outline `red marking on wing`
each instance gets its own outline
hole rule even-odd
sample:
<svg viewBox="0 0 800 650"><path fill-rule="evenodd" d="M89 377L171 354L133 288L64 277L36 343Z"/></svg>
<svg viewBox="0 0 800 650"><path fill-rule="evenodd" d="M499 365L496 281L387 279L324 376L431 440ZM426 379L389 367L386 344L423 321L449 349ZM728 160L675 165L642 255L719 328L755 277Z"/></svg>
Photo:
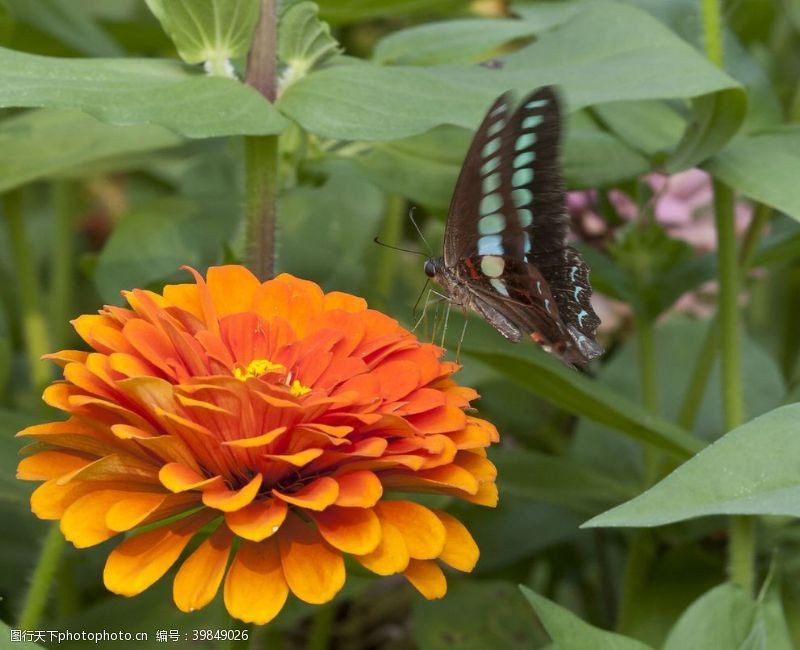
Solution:
<svg viewBox="0 0 800 650"><path fill-rule="evenodd" d="M470 258L466 258L464 261L469 271L472 278L476 280L480 279L480 275L477 270L476 270L472 261Z"/></svg>

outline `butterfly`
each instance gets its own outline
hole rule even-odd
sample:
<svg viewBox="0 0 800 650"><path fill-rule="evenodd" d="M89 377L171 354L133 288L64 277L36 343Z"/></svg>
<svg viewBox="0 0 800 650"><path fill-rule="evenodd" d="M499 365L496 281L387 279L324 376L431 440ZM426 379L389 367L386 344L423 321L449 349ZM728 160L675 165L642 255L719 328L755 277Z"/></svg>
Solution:
<svg viewBox="0 0 800 650"><path fill-rule="evenodd" d="M529 337L569 366L583 366L604 351L594 336L600 321L590 303L589 271L579 252L566 244L568 225L564 183L559 169L560 109L558 97L553 87L542 87L526 97L512 114L509 94L501 95L490 108L470 145L453 193L444 234L443 256L426 259L424 272L442 287L451 302L476 312L509 341L516 342Z"/></svg>

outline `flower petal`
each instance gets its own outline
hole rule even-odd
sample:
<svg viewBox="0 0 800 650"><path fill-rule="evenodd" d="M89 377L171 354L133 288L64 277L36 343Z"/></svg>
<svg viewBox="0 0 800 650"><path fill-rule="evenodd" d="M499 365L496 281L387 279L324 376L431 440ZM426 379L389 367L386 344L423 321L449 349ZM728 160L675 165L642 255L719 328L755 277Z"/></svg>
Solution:
<svg viewBox="0 0 800 650"><path fill-rule="evenodd" d="M308 512L309 516L314 520L322 537L332 546L346 553L361 555L369 553L375 550L381 539L381 526L378 517L370 508L347 508L332 506L321 512L316 513Z"/></svg>
<svg viewBox="0 0 800 650"><path fill-rule="evenodd" d="M126 596L136 595L155 583L175 562L192 537L213 518L213 514L206 511L192 515L181 520L127 539L113 550L106 561L103 576L106 587L112 592Z"/></svg>
<svg viewBox="0 0 800 650"><path fill-rule="evenodd" d="M21 480L48 480L72 473L95 461L97 459L82 454L65 451L44 451L22 459L18 464L16 477Z"/></svg>
<svg viewBox="0 0 800 650"><path fill-rule="evenodd" d="M335 503L339 506L369 508L376 504L383 494L383 487L380 480L375 473L367 470L362 470L347 473L336 477L339 488L338 496Z"/></svg>
<svg viewBox="0 0 800 650"><path fill-rule="evenodd" d="M394 525L385 520L381 520L381 540L375 550L367 554L354 557L358 562L371 571L382 576L391 575L405 571L410 559L403 535Z"/></svg>
<svg viewBox="0 0 800 650"><path fill-rule="evenodd" d="M337 482L332 478L328 477L322 477L313 481L300 490L290 495L285 494L273 488L272 494L292 505L311 510L321 511L335 503L338 496L339 486Z"/></svg>
<svg viewBox="0 0 800 650"><path fill-rule="evenodd" d="M414 502L397 500L399 501L382 501L375 505L378 516L394 525L403 537L410 557L414 559L433 559L438 557L443 550L446 538L446 529L440 520L429 509Z"/></svg>
<svg viewBox="0 0 800 650"><path fill-rule="evenodd" d="M232 616L245 622L260 625L268 623L279 613L286 601L288 594L288 588L281 564L281 559L275 540L270 539L257 543L246 541L240 547L226 577L224 589L224 600L227 610Z"/></svg>
<svg viewBox="0 0 800 650"><path fill-rule="evenodd" d="M444 512L438 510L433 513L438 517L445 527L447 536L444 548L439 558L453 568L462 571L468 572L473 570L479 558L480 552L476 543L464 525L454 517Z"/></svg>
<svg viewBox="0 0 800 650"><path fill-rule="evenodd" d="M331 548L324 540L316 529L305 523L295 515L289 515L278 537L281 559L284 575L291 590L299 599L312 604L321 604L329 601L337 594L344 584L345 576L344 562L340 552Z"/></svg>
<svg viewBox="0 0 800 650"><path fill-rule="evenodd" d="M181 611L190 612L200 609L213 600L224 577L233 539L233 535L223 523L220 527L202 543L183 563L176 575L173 584L173 598L176 605Z"/></svg>
<svg viewBox="0 0 800 650"><path fill-rule="evenodd" d="M251 503L260 489L262 482L262 476L259 472L246 485L239 489L235 490L228 489L222 484L218 484L207 487L203 492L202 500L206 506L220 510L224 512L233 512Z"/></svg>
<svg viewBox="0 0 800 650"><path fill-rule="evenodd" d="M261 541L271 536L278 531L285 519L288 511L288 506L284 501L277 499L269 499L265 501L254 502L234 512L226 512L225 517L226 524L237 536L256 542Z"/></svg>
<svg viewBox="0 0 800 650"><path fill-rule="evenodd" d="M411 560L404 573L405 576L414 587L428 600L441 598L446 594L447 588L446 579L442 570L435 561Z"/></svg>
<svg viewBox="0 0 800 650"><path fill-rule="evenodd" d="M222 483L222 476L217 476L209 478L204 477L192 469L184 465L177 463L168 463L159 470L159 479L162 485L171 491L175 493L206 488L211 485Z"/></svg>
<svg viewBox="0 0 800 650"><path fill-rule="evenodd" d="M258 279L245 267L238 265L228 265L224 266L209 267L207 274L207 286L216 310L218 318L231 314L247 311L251 309L254 295L261 285Z"/></svg>

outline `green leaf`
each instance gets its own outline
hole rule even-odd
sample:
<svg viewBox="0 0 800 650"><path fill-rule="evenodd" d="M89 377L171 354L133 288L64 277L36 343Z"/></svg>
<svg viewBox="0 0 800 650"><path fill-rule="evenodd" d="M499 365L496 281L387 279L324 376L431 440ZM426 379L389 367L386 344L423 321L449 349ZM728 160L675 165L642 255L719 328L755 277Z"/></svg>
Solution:
<svg viewBox="0 0 800 650"><path fill-rule="evenodd" d="M800 404L793 404L775 409L735 429L682 465L671 474L638 497L600 515L583 525L590 527L632 526L639 527L657 526L703 516L719 514L746 514L800 516L800 480L794 463L800 452L800 438L796 435Z"/></svg>
<svg viewBox="0 0 800 650"><path fill-rule="evenodd" d="M0 160L0 192L34 180L72 171L76 166L99 161L109 158L177 146L184 141L174 133L159 126L145 124L123 127L113 126L99 121L87 114L73 111L34 110L0 121L0 148L5 154Z"/></svg>
<svg viewBox="0 0 800 650"><path fill-rule="evenodd" d="M571 459L518 449L507 449L499 448L490 455L498 470L498 486L502 494L508 494L555 505L562 505L579 512L594 512L630 496L634 491L631 487L585 466Z"/></svg>
<svg viewBox="0 0 800 650"><path fill-rule="evenodd" d="M191 64L206 62L210 72L231 75L230 60L247 54L260 11L260 0L167 0L145 0L148 6L173 41L182 59Z"/></svg>
<svg viewBox="0 0 800 650"><path fill-rule="evenodd" d="M717 587L702 596L689 607L680 618L666 640L663 650L708 650L709 648L744 649L744 644L752 628L756 605L740 588L730 584L725 584Z"/></svg>
<svg viewBox="0 0 800 650"><path fill-rule="evenodd" d="M650 412L626 397L571 369L533 345L511 346L487 343L478 348L464 346L462 352L481 361L499 372L510 380L551 403L573 414L587 418L612 428L626 435L684 458L691 456L702 448L702 443L676 425Z"/></svg>
<svg viewBox="0 0 800 650"><path fill-rule="evenodd" d="M287 123L265 99L251 88L234 80L187 73L179 64L167 61L136 59L72 59L38 56L0 48L0 107L39 107L80 109L103 121L116 125L157 124L185 136L201 138L239 134L254 135L276 134L283 129Z"/></svg>
<svg viewBox="0 0 800 650"><path fill-rule="evenodd" d="M12 16L18 21L27 23L79 52L89 56L104 57L120 56L124 53L122 49L96 22L80 1L76 2L69 0L37 0L33 3L29 0L4 0Z"/></svg>
<svg viewBox="0 0 800 650"><path fill-rule="evenodd" d="M796 171L800 165L800 129L794 126L780 130L738 137L714 157L706 166L709 172L744 194L760 202L773 207L800 221L800 186L797 182Z"/></svg>
<svg viewBox="0 0 800 650"><path fill-rule="evenodd" d="M281 17L278 51L279 59L292 68L291 77L300 77L316 65L322 63L340 50L338 43L331 35L329 26L317 18L319 7L313 2L301 2L290 7ZM284 74L284 84L288 83L286 74Z"/></svg>
<svg viewBox="0 0 800 650"><path fill-rule="evenodd" d="M175 277L182 265L203 267L220 260L222 243L231 235L234 228L233 219L225 216L225 209L230 210L232 202L223 202L209 198L202 200L181 197L155 201L124 216L113 232L98 258L94 274L95 282L103 299L118 304L120 290L144 286L157 281Z"/></svg>
<svg viewBox="0 0 800 650"><path fill-rule="evenodd" d="M496 581L476 583L465 581L452 581L446 598L436 601L415 600L413 612L413 634L418 647L428 650L484 650L488 648L502 648L506 650L538 648L544 640L542 633L538 630L525 601L511 583Z"/></svg>
<svg viewBox="0 0 800 650"><path fill-rule="evenodd" d="M13 646L14 650L45 650L45 647L30 641L11 641L11 628L4 622L0 619L0 639L8 640L9 648Z"/></svg>
<svg viewBox="0 0 800 650"><path fill-rule="evenodd" d="M672 150L680 140L686 124L685 119L671 106L663 102L650 100L646 101L612 102L595 106L592 110L606 126L624 142L635 149L649 156Z"/></svg>
<svg viewBox="0 0 800 650"><path fill-rule="evenodd" d="M403 15L429 14L437 12L443 12L463 6L463 0L320 0L318 3L320 7L322 16L325 20L333 24L344 24L378 18L384 19L388 17Z"/></svg>
<svg viewBox="0 0 800 650"><path fill-rule="evenodd" d="M570 21L542 35L538 41L500 60L500 68L490 70L481 66L452 65L427 67L360 65L335 66L313 72L288 88L279 101L280 108L309 131L322 136L343 139L386 140L409 136L446 123L473 129L495 96L511 88L525 94L538 85L552 83L560 85L571 111L593 104L619 100L681 98L742 92L736 82L705 60L701 55L646 13L617 3L596 2L590 4ZM719 142L718 133L701 132L695 146L705 152L707 144Z"/></svg>
<svg viewBox="0 0 800 650"><path fill-rule="evenodd" d="M560 648L572 650L648 650L649 646L637 640L597 628L583 621L573 613L557 604L539 595L524 585L520 585L520 589L540 619L547 632L555 644Z"/></svg>
<svg viewBox="0 0 800 650"><path fill-rule="evenodd" d="M379 41L372 56L375 62L412 65L435 65L445 63L470 63L484 59L496 52L503 45L514 40L535 35L542 27L532 22L508 19L484 19L476 18L446 21L424 24L395 32Z"/></svg>

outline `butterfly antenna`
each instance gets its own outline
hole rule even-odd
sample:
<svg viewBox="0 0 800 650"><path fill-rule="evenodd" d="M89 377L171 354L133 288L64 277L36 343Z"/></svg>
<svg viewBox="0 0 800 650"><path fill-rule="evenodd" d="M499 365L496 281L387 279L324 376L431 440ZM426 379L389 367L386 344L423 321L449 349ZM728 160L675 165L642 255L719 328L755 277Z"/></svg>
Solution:
<svg viewBox="0 0 800 650"><path fill-rule="evenodd" d="M424 294L430 282L430 278L428 278L425 283L414 305L412 312L412 318L415 322L414 329L416 329L422 319L417 320L417 310ZM423 309L423 318L424 316L425 309ZM425 305L427 308L427 299Z"/></svg>
<svg viewBox="0 0 800 650"><path fill-rule="evenodd" d="M414 211L416 210L416 206L412 206L409 210L409 218L415 229L428 250L430 257L433 257L433 250L429 243L422 232L414 217Z"/></svg>
<svg viewBox="0 0 800 650"><path fill-rule="evenodd" d="M414 254L426 257L430 257L426 253L419 251L408 249L403 248L396 246L380 241L379 237L377 236L372 240L377 244L390 249Z"/></svg>

